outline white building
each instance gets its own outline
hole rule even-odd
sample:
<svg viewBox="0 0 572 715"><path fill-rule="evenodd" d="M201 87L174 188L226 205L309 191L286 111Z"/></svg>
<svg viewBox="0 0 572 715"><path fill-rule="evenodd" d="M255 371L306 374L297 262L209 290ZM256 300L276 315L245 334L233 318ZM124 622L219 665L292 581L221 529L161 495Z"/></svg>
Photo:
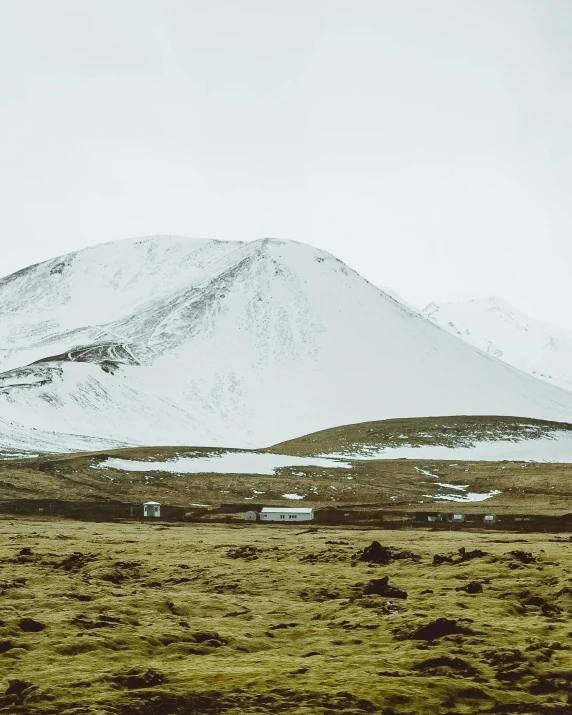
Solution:
<svg viewBox="0 0 572 715"><path fill-rule="evenodd" d="M153 501L148 501L143 504L143 513L144 517L160 517L160 503Z"/></svg>
<svg viewBox="0 0 572 715"><path fill-rule="evenodd" d="M260 514L260 521L282 521L286 522L305 521L309 521L314 519L314 513L312 508L306 507L262 507Z"/></svg>
<svg viewBox="0 0 572 715"><path fill-rule="evenodd" d="M246 512L244 516L245 520L251 520L256 521L257 519L257 512L255 511L250 510Z"/></svg>

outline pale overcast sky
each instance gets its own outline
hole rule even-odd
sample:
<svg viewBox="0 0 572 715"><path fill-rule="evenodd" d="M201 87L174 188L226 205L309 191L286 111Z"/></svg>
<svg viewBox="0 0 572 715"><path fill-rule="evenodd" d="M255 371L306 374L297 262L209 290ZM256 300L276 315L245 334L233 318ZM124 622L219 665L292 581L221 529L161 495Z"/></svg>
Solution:
<svg viewBox="0 0 572 715"><path fill-rule="evenodd" d="M572 328L572 0L0 0L0 275L34 262L100 242L159 233L246 240L270 236L304 241L331 251L376 284L389 285L418 307L434 299L463 299L499 295L529 313Z"/></svg>

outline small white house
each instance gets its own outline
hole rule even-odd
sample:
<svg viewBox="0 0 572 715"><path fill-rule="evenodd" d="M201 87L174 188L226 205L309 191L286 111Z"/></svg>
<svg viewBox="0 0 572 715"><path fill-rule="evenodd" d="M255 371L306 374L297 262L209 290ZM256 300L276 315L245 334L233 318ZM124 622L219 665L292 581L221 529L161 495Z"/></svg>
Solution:
<svg viewBox="0 0 572 715"><path fill-rule="evenodd" d="M496 521L496 517L497 516L488 514L489 515L484 515L483 520L486 523L493 523Z"/></svg>
<svg viewBox="0 0 572 715"><path fill-rule="evenodd" d="M308 507L262 507L260 514L260 521L277 521L286 522L309 521L314 519L314 513L312 508Z"/></svg>
<svg viewBox="0 0 572 715"><path fill-rule="evenodd" d="M453 514L451 520L451 521L456 522L464 522L465 520L465 516L462 514Z"/></svg>
<svg viewBox="0 0 572 715"><path fill-rule="evenodd" d="M143 504L143 517L160 517L160 506L161 506L159 502L152 501L148 501Z"/></svg>

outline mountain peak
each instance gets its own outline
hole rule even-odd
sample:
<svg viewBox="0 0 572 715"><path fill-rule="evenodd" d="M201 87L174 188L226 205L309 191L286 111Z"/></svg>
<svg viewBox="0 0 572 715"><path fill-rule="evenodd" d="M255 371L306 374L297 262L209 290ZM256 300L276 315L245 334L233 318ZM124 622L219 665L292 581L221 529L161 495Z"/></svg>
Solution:
<svg viewBox="0 0 572 715"><path fill-rule="evenodd" d="M545 384L497 361L434 326L386 295L331 254L295 241L269 238L248 242L152 236L104 244L48 261L0 281L0 405L4 446L42 445L50 450L85 448L87 444L194 444L244 447L270 444L334 425L401 417L464 414L511 415L559 420L572 415L572 394Z"/></svg>
<svg viewBox="0 0 572 715"><path fill-rule="evenodd" d="M488 298L455 303L431 303L422 312L428 319L474 346L535 376L572 391L572 333L526 315L501 298L493 296Z"/></svg>

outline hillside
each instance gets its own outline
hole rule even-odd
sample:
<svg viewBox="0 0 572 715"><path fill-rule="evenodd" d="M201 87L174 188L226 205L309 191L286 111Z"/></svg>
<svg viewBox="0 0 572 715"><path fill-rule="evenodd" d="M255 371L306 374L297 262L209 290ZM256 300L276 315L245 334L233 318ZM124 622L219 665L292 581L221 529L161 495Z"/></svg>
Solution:
<svg viewBox="0 0 572 715"><path fill-rule="evenodd" d="M331 255L306 245L269 239L244 243L156 237L101 245L30 267L0 281L0 345L0 449L7 453L98 450L140 445L201 445L259 447L338 424L402 417L463 414L513 415L566 422L572 414L572 394L532 378L471 347L390 298Z"/></svg>
<svg viewBox="0 0 572 715"><path fill-rule="evenodd" d="M474 346L526 372L562 388L572 390L572 330L568 331L545 322L531 318L499 298L455 303L431 303L423 311L423 315L436 324Z"/></svg>
<svg viewBox="0 0 572 715"><path fill-rule="evenodd" d="M263 450L241 450L193 447L146 447L0 461L0 508L8 512L17 511L21 502L34 513L49 506L50 500L64 501L63 513L74 512L77 506L91 501L100 505L92 509L94 518L108 518L112 503L128 503L139 509L142 502L151 499L185 510L217 510L221 504L235 504L237 514L255 504L305 504L318 509L414 511L431 506L448 511L510 513L561 514L572 513L572 425L513 418L481 417L383 421L344 426L309 435ZM499 461L494 455L484 462L480 451L484 446L528 450L526 460ZM567 459L546 459L547 444L557 458L567 447ZM467 451L462 460L454 456L459 448ZM425 450L443 449L445 453L435 456Z"/></svg>
<svg viewBox="0 0 572 715"><path fill-rule="evenodd" d="M310 434L275 445L271 448L271 452L310 456L327 455L343 458L394 459L407 458L489 461L496 460L551 462L572 462L572 424L513 417L481 416L451 416L453 417L398 419L344 425Z"/></svg>

